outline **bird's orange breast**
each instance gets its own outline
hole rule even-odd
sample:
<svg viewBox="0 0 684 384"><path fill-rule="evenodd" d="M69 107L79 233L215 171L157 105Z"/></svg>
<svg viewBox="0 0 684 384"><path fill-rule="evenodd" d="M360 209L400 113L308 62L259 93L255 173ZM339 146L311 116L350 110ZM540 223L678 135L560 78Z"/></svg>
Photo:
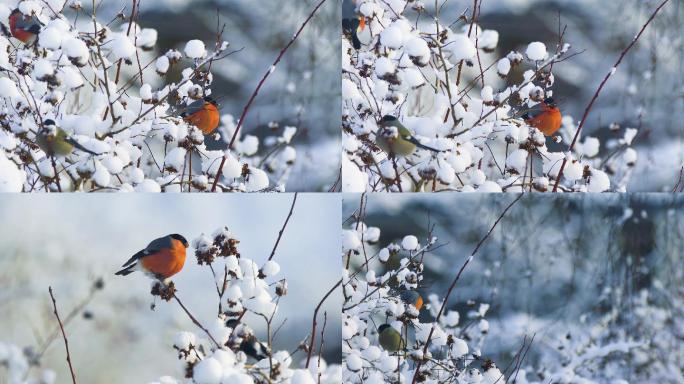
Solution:
<svg viewBox="0 0 684 384"><path fill-rule="evenodd" d="M172 247L144 257L141 260L142 267L147 271L158 276L165 278L169 278L182 270L186 257L186 249L180 241L173 239L172 242Z"/></svg>
<svg viewBox="0 0 684 384"><path fill-rule="evenodd" d="M546 108L542 113L537 116L526 121L529 125L537 128L546 136L550 136L554 134L561 126L562 118L561 114L558 108Z"/></svg>
<svg viewBox="0 0 684 384"><path fill-rule="evenodd" d="M36 36L33 33L26 31L17 28L16 23L17 25L17 18L22 16L18 14L10 16L9 21L10 27L10 31L12 35L23 43L26 43Z"/></svg>
<svg viewBox="0 0 684 384"><path fill-rule="evenodd" d="M220 114L216 106L211 103L205 103L203 109L185 117L185 121L197 127L206 135L211 133L218 127L220 120Z"/></svg>
<svg viewBox="0 0 684 384"><path fill-rule="evenodd" d="M359 19L359 24L358 31L363 31L366 25L366 20L364 16L360 16Z"/></svg>
<svg viewBox="0 0 684 384"><path fill-rule="evenodd" d="M416 309L420 310L422 307L424 303L422 297L420 296L419 295L414 305Z"/></svg>

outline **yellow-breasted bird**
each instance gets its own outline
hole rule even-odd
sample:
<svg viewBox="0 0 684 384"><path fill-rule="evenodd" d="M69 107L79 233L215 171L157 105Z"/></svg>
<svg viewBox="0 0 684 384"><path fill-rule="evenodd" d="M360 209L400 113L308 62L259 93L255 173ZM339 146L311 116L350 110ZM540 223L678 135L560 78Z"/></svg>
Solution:
<svg viewBox="0 0 684 384"><path fill-rule="evenodd" d="M412 134L409 129L404 126L396 117L389 115L385 115L378 124L379 129L376 134L376 145L391 157L405 157L414 153L416 148L420 148L436 152L440 152L439 150L425 145L419 142Z"/></svg>
<svg viewBox="0 0 684 384"><path fill-rule="evenodd" d="M381 346L386 350L390 352L395 352L400 350L404 348L405 344L402 338L400 333L394 328L388 324L382 324L378 329L378 339Z"/></svg>
<svg viewBox="0 0 684 384"><path fill-rule="evenodd" d="M50 156L57 156L61 157L70 155L75 149L94 155L99 155L99 154L89 150L76 141L75 139L71 137L63 130L57 126L54 120L48 119L43 122L43 126L36 134L36 143L44 152Z"/></svg>

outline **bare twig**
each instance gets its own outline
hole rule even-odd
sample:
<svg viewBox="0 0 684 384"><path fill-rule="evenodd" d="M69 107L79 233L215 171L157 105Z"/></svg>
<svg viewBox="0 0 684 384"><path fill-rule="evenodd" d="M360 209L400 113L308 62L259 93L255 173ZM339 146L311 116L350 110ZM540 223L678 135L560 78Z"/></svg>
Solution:
<svg viewBox="0 0 684 384"><path fill-rule="evenodd" d="M434 320L423 349L423 355L426 354L430 344L431 338L435 329L435 325L439 323L439 320L445 309L449 298L452 292L460 278L464 270L473 259L475 255L483 244L489 237L498 224L512 207L522 198L523 194L520 194L506 207L493 224L485 235L486 236L482 237L473 250L470 255L463 264L455 277L451 283L445 295L438 313ZM412 382L414 384L417 382L418 377L423 361L419 361L416 366Z"/></svg>
<svg viewBox="0 0 684 384"><path fill-rule="evenodd" d="M236 126L234 132L228 145L228 150L232 147L243 124L246 116L252 104L266 80L275 70L276 66L280 62L284 55L297 39L305 27L310 21L319 9L327 0L321 0L308 16L304 22L300 27L286 46L282 48L276 59L266 72L258 84L244 108ZM224 155L219 166L218 170L211 188L211 192L216 192L217 184L221 176L223 167L228 156Z"/></svg>
<svg viewBox="0 0 684 384"><path fill-rule="evenodd" d="M51 286L49 286L49 291L52 301L55 315L59 324L63 338L65 343L65 347L67 356L66 359L69 367L72 380L73 384L77 384L76 383L75 373L72 364L69 348L68 341L62 322L59 316L54 295L53 296L53 291Z"/></svg>
<svg viewBox="0 0 684 384"><path fill-rule="evenodd" d="M284 232L287 225L292 215L295 204L297 199L298 193L295 193L294 196L289 212L283 225L279 232L278 236L271 253L267 261L271 261L275 254L277 248Z"/></svg>
<svg viewBox="0 0 684 384"><path fill-rule="evenodd" d="M63 319L63 326L67 326L71 321L75 319L78 314L82 312L85 307L92 301L97 291L102 289L102 280L97 280L93 285L88 296L71 310ZM60 327L56 326L52 333L43 341L37 354L35 359L40 360L50 345L58 336L60 332Z"/></svg>
<svg viewBox="0 0 684 384"><path fill-rule="evenodd" d="M314 345L317 323L317 316L318 312L323 304L327 299L342 283L342 279L340 279L325 295L322 299L318 304L314 312L312 323L311 337L309 343L305 368L308 368L309 366Z"/></svg>
<svg viewBox="0 0 684 384"><path fill-rule="evenodd" d="M670 0L664 0L654 11L635 37L634 37L630 43L621 53L616 62L611 69L606 75L600 84L586 108L578 126L572 141L567 152L570 153L574 147L585 124L588 116L592 108L600 93L611 76L613 75L625 56L636 43L647 27L654 19L657 14ZM565 156L562 163L552 191L556 192L563 175L564 170L569 157Z"/></svg>
<svg viewBox="0 0 684 384"><path fill-rule="evenodd" d="M207 328L204 327L189 311L181 301L175 293L173 295L174 298L185 312L194 324L204 331L207 335L213 342L218 348L221 348L220 342L219 344L210 333Z"/></svg>

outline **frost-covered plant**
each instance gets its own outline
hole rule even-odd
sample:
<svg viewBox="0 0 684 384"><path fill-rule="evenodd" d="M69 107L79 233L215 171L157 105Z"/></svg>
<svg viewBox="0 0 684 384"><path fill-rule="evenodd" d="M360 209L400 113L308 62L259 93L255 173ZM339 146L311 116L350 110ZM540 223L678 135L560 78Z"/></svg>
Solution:
<svg viewBox="0 0 684 384"><path fill-rule="evenodd" d="M252 260L240 255L237 246L239 242L226 227L218 230L211 236L201 235L192 242L198 264L208 266L212 273L218 298L218 315L214 322L205 327L191 314L177 296L173 282L157 282L153 285L152 294L168 301L175 299L186 313L202 332L198 334L183 331L177 334L173 344L184 367L186 378L197 384L233 384L278 383L292 384L339 383L341 366L328 364L319 356L306 368L292 367L294 354L301 350L308 351L308 346L303 342L291 351L272 351L272 342L275 331L273 323L280 301L287 293L287 279L274 280L280 270L279 264L271 259L260 266ZM260 341L246 320L250 316L263 319L266 325L267 335ZM166 376L159 379L159 383L179 383L185 381Z"/></svg>
<svg viewBox="0 0 684 384"><path fill-rule="evenodd" d="M343 284L344 303L343 310L343 358L344 362L343 379L344 383L406 383L415 382L442 383L475 383L492 384L506 381L506 377L492 361L482 356L482 348L489 330L489 322L484 318L489 308L488 304L468 301L469 313L461 314L457 309L450 309L441 316L443 298L434 293L428 294L423 313L419 310L422 304L416 305L401 298L404 292L420 289L425 282L423 278L423 261L436 247L437 238L430 235L422 245L416 236L406 235L401 241L377 245L381 232L380 228L368 226L359 220L352 228L344 230L342 256L347 267L344 271ZM401 335L403 346L397 352L385 349L379 339L379 327L386 323Z"/></svg>
<svg viewBox="0 0 684 384"><path fill-rule="evenodd" d="M684 356L682 325L682 303L681 288L674 290L665 287L657 280L652 288L642 290L626 300L625 305L615 305L606 313L600 316L581 315L578 326L558 334L551 340L545 343L538 368L528 368L520 371L521 383L545 383L549 382L566 383L586 382L613 383L640 382L677 383L684 381L682 363ZM613 292L606 290L606 294L600 299L616 302L616 295L622 295L622 291Z"/></svg>
<svg viewBox="0 0 684 384"><path fill-rule="evenodd" d="M497 55L496 48L500 37L496 30L485 29L477 23L478 6L456 20L441 20L439 12L445 2L435 2L434 9L428 10L423 1L391 0L356 0L356 10L361 20L356 31L347 30L343 39L343 119L343 190L349 192L372 191L439 191L444 190L501 192L530 191L624 191L637 158L637 152L631 147L638 130L614 125L609 138L602 141L592 136L577 140L579 124L572 116L563 115L561 129L549 138L523 118L525 113L553 95L554 69L573 56L561 33L554 42L530 42L523 52L513 51ZM397 157L378 148L379 121L386 115L397 117L418 141L439 151L419 148L407 157ZM360 43L360 50L353 47L354 33ZM604 154L598 154L601 147L608 149Z"/></svg>
<svg viewBox="0 0 684 384"><path fill-rule="evenodd" d="M229 114L221 116L219 127L208 135L222 143L226 150L208 149L202 131L180 117L188 105L211 95L220 103L220 90L212 90L212 64L240 50L230 50L228 42L222 40L222 29L216 30L216 42L190 40L181 51L156 52L157 31L137 24L136 0L130 11L126 9L111 21L98 19L95 6L89 11L81 0L21 0L10 6L0 3L0 20L4 34L0 38L0 191L26 192L49 191L228 191L233 192L275 190L283 190L296 156L292 141L298 129L272 124L272 134L262 142L255 136L241 134L241 123ZM40 146L39 133L46 129L49 120L78 146L67 155L53 155ZM9 18L15 4L24 18L38 20L40 31L35 39L24 43L12 37Z"/></svg>

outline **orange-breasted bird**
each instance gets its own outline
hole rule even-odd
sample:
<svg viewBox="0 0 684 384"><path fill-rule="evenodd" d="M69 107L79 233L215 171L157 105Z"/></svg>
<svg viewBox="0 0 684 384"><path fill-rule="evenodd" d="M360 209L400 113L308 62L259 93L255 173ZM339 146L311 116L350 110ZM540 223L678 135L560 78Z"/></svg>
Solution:
<svg viewBox="0 0 684 384"><path fill-rule="evenodd" d="M364 30L366 24L365 17L361 16L355 18L344 18L342 21L343 31L351 37L353 47L357 50L361 48L361 43L358 37L358 33Z"/></svg>
<svg viewBox="0 0 684 384"><path fill-rule="evenodd" d="M176 274L183 268L186 257L186 251L189 245L186 239L182 236L178 234L171 234L154 240L144 249L138 252L122 265L123 268L115 274L125 276L135 271L139 270L151 275L160 280L166 279Z"/></svg>
<svg viewBox="0 0 684 384"><path fill-rule="evenodd" d="M9 25L12 36L24 43L28 43L34 40L41 31L42 24L35 15L28 16L24 15L18 8L13 10L9 17Z"/></svg>
<svg viewBox="0 0 684 384"><path fill-rule="evenodd" d="M220 120L220 114L217 102L212 97L206 96L205 97L190 104L186 107L180 115L185 121L197 127L206 135L210 134L219 126Z"/></svg>
<svg viewBox="0 0 684 384"><path fill-rule="evenodd" d="M413 305L416 309L420 311L424 303L422 296L414 290L407 290L400 293L400 297L404 303Z"/></svg>
<svg viewBox="0 0 684 384"><path fill-rule="evenodd" d="M551 136L561 127L562 115L555 102L554 99L549 97L529 111L522 115L522 117L528 125L536 127L546 136Z"/></svg>

